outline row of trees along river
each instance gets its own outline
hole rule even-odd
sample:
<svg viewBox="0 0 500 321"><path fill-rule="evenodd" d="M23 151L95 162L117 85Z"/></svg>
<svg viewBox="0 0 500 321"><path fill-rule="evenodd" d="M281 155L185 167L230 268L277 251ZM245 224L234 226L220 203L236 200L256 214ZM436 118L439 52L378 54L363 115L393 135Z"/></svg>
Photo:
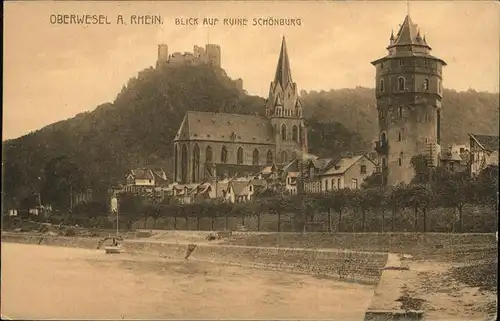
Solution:
<svg viewBox="0 0 500 321"><path fill-rule="evenodd" d="M407 231L424 232L435 231L488 232L496 230L498 214L498 165L490 165L477 176L472 177L466 172L449 172L441 168L429 168L417 165L422 163L424 157L412 159L416 175L410 184L383 188L378 186L378 178L373 178L359 190L343 189L329 191L321 194L300 196L278 194L255 198L252 202L235 204L219 203L179 204L169 198L160 204L146 203L138 197L131 195L123 195L120 199L120 214L129 223L142 218L145 224L147 219L153 220L153 229L159 219L173 219L173 228L179 228L178 220L183 220L186 227L188 219L196 222L192 228L200 229L200 220L211 219L211 229L214 229L218 218L224 218L224 226L228 227L229 218L238 218L243 225L251 218L257 221L256 229L260 230L262 216L272 217L275 223L274 231L283 231L282 224L285 220L294 226L293 230L302 230L306 222L323 221L330 231L358 232L379 231ZM464 227L464 212L468 212L467 223Z"/></svg>

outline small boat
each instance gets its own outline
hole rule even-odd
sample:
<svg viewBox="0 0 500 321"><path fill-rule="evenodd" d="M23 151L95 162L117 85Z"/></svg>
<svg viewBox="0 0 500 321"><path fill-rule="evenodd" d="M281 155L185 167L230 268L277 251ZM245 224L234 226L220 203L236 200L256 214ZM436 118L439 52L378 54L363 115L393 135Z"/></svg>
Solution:
<svg viewBox="0 0 500 321"><path fill-rule="evenodd" d="M106 246L105 249L106 254L118 254L123 252L123 248L119 245L114 245L110 246Z"/></svg>

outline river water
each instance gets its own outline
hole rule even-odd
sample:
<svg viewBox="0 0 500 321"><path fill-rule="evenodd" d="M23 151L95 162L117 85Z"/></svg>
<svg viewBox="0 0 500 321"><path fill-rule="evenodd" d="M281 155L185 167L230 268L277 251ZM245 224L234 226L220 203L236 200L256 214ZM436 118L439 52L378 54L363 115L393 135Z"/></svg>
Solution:
<svg viewBox="0 0 500 321"><path fill-rule="evenodd" d="M106 255L103 250L95 250L9 243L2 243L1 308L2 315L13 319L188 319L301 319L363 320L365 310L369 305L375 287L346 283L318 277L187 260L170 260L125 254Z"/></svg>

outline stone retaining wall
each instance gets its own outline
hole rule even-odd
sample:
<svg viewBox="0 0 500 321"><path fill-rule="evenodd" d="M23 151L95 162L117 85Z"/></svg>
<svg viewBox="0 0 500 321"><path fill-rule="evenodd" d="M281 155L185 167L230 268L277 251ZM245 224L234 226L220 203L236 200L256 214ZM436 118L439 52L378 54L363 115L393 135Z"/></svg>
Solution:
<svg viewBox="0 0 500 321"><path fill-rule="evenodd" d="M195 260L210 261L236 265L272 269L327 276L344 280L370 284L377 284L379 279L381 270L386 264L387 254L383 253L359 252L336 250L320 250L289 248L269 248L246 246L230 246L206 244L199 244L189 258ZM187 250L187 244L181 244L132 240L125 240L122 245L127 253L158 256L174 259L183 259ZM46 236L20 235L2 233L2 242L12 242L63 246L96 249L101 239L95 238L62 237Z"/></svg>
<svg viewBox="0 0 500 321"><path fill-rule="evenodd" d="M359 251L372 251L415 254L430 253L435 253L436 250L464 246L496 246L497 242L494 233L469 234L435 233L268 233L264 234L248 233L233 233L233 236L225 244L252 246L285 247L316 248L334 248L347 249Z"/></svg>

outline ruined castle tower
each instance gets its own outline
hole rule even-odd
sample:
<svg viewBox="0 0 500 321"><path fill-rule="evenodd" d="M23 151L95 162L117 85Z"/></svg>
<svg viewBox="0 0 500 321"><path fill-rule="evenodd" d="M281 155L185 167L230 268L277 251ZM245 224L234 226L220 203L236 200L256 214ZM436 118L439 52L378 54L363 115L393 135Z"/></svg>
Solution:
<svg viewBox="0 0 500 321"><path fill-rule="evenodd" d="M169 56L168 53L168 45L164 44L160 44L159 43L158 48L157 67L168 63Z"/></svg>
<svg viewBox="0 0 500 321"><path fill-rule="evenodd" d="M376 95L379 123L379 139L375 146L386 184L392 185L410 182L413 177L412 157L421 154L427 155L428 164L436 167L440 146L441 108L442 94L442 67L446 65L444 61L431 55L431 48L408 14L395 37L391 32L387 56L372 62L376 69Z"/></svg>
<svg viewBox="0 0 500 321"><path fill-rule="evenodd" d="M276 142L276 161L283 163L289 161L299 156L299 152L307 152L307 131L304 122L302 106L298 96L298 92L296 84L292 79L290 65L285 38L283 37L277 66L274 80L270 86L269 96L266 105L266 115L271 121L273 132Z"/></svg>

